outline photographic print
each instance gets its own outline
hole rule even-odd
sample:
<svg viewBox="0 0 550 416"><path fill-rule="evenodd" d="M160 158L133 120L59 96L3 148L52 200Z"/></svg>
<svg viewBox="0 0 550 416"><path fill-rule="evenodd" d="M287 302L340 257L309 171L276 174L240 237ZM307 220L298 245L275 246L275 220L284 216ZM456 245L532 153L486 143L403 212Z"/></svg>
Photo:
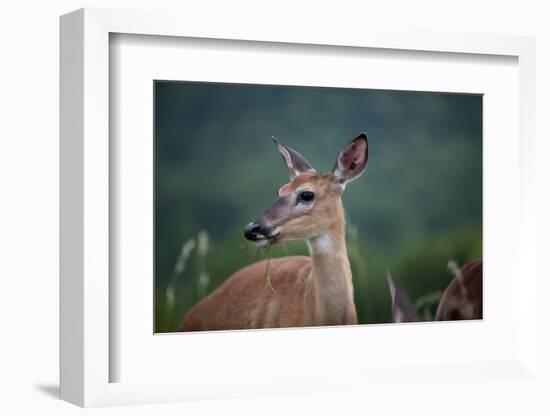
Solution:
<svg viewBox="0 0 550 416"><path fill-rule="evenodd" d="M474 94L170 81L154 81L154 281L155 333L301 327L482 319L482 96Z"/></svg>

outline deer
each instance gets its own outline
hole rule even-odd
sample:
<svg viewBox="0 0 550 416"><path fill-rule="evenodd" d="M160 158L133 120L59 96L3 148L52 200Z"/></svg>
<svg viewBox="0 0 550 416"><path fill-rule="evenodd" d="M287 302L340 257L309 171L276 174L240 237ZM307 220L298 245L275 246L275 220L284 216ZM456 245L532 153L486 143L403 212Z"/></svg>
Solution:
<svg viewBox="0 0 550 416"><path fill-rule="evenodd" d="M482 319L483 315L483 295L482 260L477 260L464 264L461 269L457 271L455 276L451 281L443 293L437 308L434 320L438 321Z"/></svg>
<svg viewBox="0 0 550 416"><path fill-rule="evenodd" d="M467 320L482 319L483 315L482 286L482 260L475 260L467 263L455 271L455 275L443 292L438 304L433 321ZM392 304L392 320L394 323L422 321L416 311L405 290L396 284L390 273L388 271L387 278ZM448 264L452 265L452 261Z"/></svg>
<svg viewBox="0 0 550 416"><path fill-rule="evenodd" d="M224 330L346 325L357 325L357 320L350 263L348 258L345 235L345 217L341 196L347 185L361 176L366 167L368 159L368 142L366 133L361 133L343 147L331 171L324 173L318 173L300 153L272 138L287 168L290 181L281 187L273 204L244 228L244 237L258 247L263 248L292 241L306 241L310 256L288 256L259 261L237 271L227 279L215 290L196 304L183 318L180 327L180 331Z"/></svg>

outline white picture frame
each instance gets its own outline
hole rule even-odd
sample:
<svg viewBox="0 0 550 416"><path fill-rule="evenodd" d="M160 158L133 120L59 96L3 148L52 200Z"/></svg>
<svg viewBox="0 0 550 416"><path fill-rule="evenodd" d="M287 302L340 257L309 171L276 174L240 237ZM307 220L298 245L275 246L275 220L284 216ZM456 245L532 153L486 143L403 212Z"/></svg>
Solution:
<svg viewBox="0 0 550 416"><path fill-rule="evenodd" d="M398 377L403 383L415 379L425 383L444 380L439 376L445 372L461 382L479 383L483 380L537 381L536 346L536 310L535 293L537 274L534 256L536 226L534 189L535 97L535 43L533 38L503 35L417 32L383 32L362 28L332 31L326 27L304 33L297 27L281 28L244 22L222 22L212 26L205 26L191 16L174 14L98 9L83 9L61 17L61 350L61 398L81 406L98 406L192 400L199 398L230 397L334 391L393 383ZM230 374L222 374L214 381L211 376L184 378L178 381L111 382L110 366L117 358L110 348L110 313L111 303L109 277L112 266L109 250L110 205L110 172L112 168L109 150L109 102L110 86L109 63L109 36L114 33L259 42L400 50L479 55L503 55L517 58L519 71L519 183L518 204L519 210L517 271L523 271L517 296L518 314L517 350L507 359L466 363L443 362L438 364L420 362L413 368L401 369L388 367L351 370L347 368L323 370L319 373L298 373L282 368L280 373L252 380Z"/></svg>

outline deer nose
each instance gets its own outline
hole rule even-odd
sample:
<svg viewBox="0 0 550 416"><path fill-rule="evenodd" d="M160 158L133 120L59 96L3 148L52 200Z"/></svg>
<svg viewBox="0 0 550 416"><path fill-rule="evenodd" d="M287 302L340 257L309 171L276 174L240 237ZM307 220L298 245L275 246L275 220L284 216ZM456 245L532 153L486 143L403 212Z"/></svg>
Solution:
<svg viewBox="0 0 550 416"><path fill-rule="evenodd" d="M259 224L252 222L247 225L244 230L244 234L245 238L252 241L257 240L259 236L263 236L262 228Z"/></svg>

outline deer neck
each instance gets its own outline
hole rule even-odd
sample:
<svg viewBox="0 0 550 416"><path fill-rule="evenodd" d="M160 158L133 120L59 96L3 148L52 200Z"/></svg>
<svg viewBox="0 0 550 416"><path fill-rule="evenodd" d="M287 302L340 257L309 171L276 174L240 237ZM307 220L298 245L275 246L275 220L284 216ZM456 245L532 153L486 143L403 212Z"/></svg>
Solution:
<svg viewBox="0 0 550 416"><path fill-rule="evenodd" d="M345 226L343 215L339 215L339 218L331 229L329 229L326 233L308 240L308 244L312 261L312 295L314 307L314 319L318 325L337 324L345 324L349 318L350 308L353 308L353 293L352 276L347 251L345 237Z"/></svg>

